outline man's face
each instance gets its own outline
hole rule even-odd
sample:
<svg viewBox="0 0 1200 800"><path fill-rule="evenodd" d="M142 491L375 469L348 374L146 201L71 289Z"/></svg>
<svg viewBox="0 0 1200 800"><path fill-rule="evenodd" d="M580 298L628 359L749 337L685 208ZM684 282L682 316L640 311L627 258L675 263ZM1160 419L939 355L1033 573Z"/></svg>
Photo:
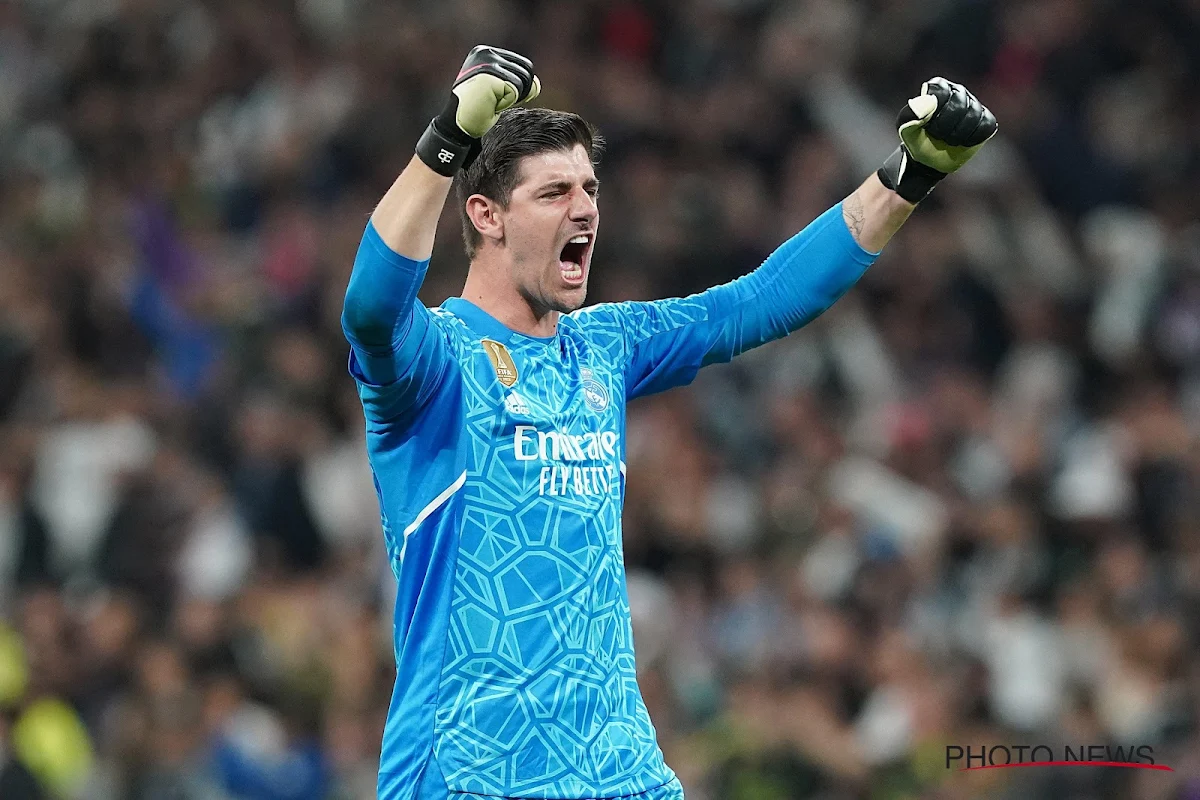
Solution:
<svg viewBox="0 0 1200 800"><path fill-rule="evenodd" d="M551 310L568 313L581 307L584 302L599 218L596 198L598 183L590 160L584 148L578 145L571 150L555 151L523 158L520 169L520 182L514 190L507 208L499 212L504 225L504 239L512 260L512 277L518 290L538 314Z"/></svg>

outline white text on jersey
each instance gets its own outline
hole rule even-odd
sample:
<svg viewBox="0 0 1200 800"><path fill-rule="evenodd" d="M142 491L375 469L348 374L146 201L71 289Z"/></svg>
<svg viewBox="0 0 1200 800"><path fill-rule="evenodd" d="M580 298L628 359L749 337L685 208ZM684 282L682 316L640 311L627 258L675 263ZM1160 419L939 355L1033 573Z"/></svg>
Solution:
<svg viewBox="0 0 1200 800"><path fill-rule="evenodd" d="M573 434L561 430L541 431L534 426L520 425L514 429L513 440L514 455L517 461L566 462L609 462L592 466L584 466L559 464L541 467L539 478L539 494L553 496L580 495L607 495L617 486L615 462L619 457L617 449L619 438L617 433L610 431Z"/></svg>
<svg viewBox="0 0 1200 800"><path fill-rule="evenodd" d="M514 432L513 444L516 461L591 461L617 457L616 446L619 436L613 431L572 434L560 430L540 431L534 426L517 425Z"/></svg>
<svg viewBox="0 0 1200 800"><path fill-rule="evenodd" d="M607 495L613 490L615 471L611 465L578 467L564 466L545 466L541 468L539 479L539 495L561 496L574 494L579 495Z"/></svg>

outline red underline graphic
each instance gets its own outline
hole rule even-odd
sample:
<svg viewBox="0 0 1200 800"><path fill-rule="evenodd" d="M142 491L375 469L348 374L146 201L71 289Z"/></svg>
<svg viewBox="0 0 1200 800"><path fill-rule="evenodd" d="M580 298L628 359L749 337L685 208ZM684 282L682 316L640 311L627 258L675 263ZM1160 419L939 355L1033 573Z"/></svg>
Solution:
<svg viewBox="0 0 1200 800"><path fill-rule="evenodd" d="M1174 771L1171 767L1161 764L1153 764L1126 762L1102 761L1045 761L1043 762L1017 762L1005 764L999 764L961 768L957 771L971 771L1018 767L1084 766L1097 767L1113 767L1146 769L1162 771Z"/></svg>

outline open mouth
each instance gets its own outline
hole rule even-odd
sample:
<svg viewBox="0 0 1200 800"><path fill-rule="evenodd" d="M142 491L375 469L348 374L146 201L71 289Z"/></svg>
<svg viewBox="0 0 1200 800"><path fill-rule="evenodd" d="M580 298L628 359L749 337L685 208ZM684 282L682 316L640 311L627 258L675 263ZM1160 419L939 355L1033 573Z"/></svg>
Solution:
<svg viewBox="0 0 1200 800"><path fill-rule="evenodd" d="M568 241L561 250L559 261L560 272L563 278L567 283L577 285L582 284L585 276L588 257L592 243L592 234L579 234Z"/></svg>

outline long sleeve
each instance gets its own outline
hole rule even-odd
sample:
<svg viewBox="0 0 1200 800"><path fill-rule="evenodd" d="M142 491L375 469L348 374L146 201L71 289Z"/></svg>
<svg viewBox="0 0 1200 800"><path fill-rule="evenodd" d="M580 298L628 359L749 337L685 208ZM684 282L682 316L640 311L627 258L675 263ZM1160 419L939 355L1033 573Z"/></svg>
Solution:
<svg viewBox="0 0 1200 800"><path fill-rule="evenodd" d="M594 315L614 314L624 333L626 353L626 394L631 398L689 383L703 365L727 361L742 352L787 335L819 316L856 283L879 254L862 249L847 229L839 202L774 251L758 269L738 279L688 297L646 302L613 304L593 311Z"/></svg>
<svg viewBox="0 0 1200 800"><path fill-rule="evenodd" d="M359 247L346 295L341 320L343 331L351 346L349 369L359 383L368 415L384 418L391 418L426 401L441 382L452 361L446 344L432 320L432 315L416 297L428 267L428 261L414 261L392 251L382 240L372 224L368 223Z"/></svg>

